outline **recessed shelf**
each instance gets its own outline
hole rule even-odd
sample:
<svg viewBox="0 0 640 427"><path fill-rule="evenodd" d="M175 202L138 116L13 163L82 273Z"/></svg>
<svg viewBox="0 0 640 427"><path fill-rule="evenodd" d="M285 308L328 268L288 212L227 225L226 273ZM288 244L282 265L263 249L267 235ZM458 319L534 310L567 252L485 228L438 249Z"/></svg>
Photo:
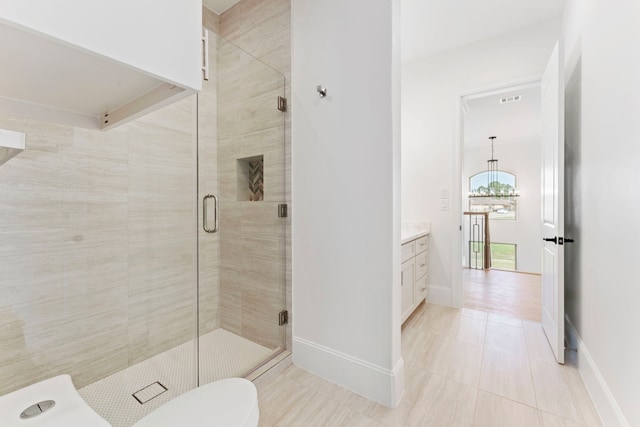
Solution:
<svg viewBox="0 0 640 427"><path fill-rule="evenodd" d="M264 201L264 155L258 155L237 160L237 201Z"/></svg>

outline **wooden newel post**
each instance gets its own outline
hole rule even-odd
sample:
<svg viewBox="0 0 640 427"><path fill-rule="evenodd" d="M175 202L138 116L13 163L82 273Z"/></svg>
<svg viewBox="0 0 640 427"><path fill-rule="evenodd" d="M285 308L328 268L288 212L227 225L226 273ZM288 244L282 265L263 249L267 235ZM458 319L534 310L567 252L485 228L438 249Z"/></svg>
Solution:
<svg viewBox="0 0 640 427"><path fill-rule="evenodd" d="M489 214L487 211L484 215L484 269L488 271L491 267L491 256L490 239Z"/></svg>

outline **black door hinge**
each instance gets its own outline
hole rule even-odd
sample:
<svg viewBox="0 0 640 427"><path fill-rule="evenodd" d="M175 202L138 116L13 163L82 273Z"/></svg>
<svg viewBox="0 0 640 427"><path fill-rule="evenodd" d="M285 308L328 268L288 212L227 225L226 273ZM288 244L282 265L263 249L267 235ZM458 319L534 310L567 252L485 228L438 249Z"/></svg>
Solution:
<svg viewBox="0 0 640 427"><path fill-rule="evenodd" d="M286 112L287 110L287 98L286 98L279 96L278 95L278 99L277 108L282 112Z"/></svg>
<svg viewBox="0 0 640 427"><path fill-rule="evenodd" d="M286 310L284 310L279 313L279 326L281 326L287 324L288 324L288 311Z"/></svg>

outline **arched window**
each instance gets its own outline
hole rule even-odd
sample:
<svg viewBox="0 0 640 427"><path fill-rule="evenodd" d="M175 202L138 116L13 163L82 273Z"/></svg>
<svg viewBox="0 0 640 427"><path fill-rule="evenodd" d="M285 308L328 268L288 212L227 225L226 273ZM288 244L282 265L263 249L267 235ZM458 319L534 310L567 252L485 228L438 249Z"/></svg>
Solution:
<svg viewBox="0 0 640 427"><path fill-rule="evenodd" d="M497 171L497 175L487 171L483 171L469 177L469 210L473 212L489 212L489 219L505 219L516 220L516 215L517 205L516 201L519 194L516 188L516 175L503 171Z"/></svg>

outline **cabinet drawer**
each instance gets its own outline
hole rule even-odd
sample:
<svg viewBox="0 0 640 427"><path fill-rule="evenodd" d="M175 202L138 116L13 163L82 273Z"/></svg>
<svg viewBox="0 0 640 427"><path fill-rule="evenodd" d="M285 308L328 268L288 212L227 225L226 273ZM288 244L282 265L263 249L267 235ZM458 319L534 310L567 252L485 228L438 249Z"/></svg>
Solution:
<svg viewBox="0 0 640 427"><path fill-rule="evenodd" d="M415 249L415 241L411 241L411 242L406 243L401 246L401 262L405 262L406 261L414 256L416 252Z"/></svg>
<svg viewBox="0 0 640 427"><path fill-rule="evenodd" d="M424 236L414 241L416 245L416 252L417 254L425 251L428 249L428 236Z"/></svg>
<svg viewBox="0 0 640 427"><path fill-rule="evenodd" d="M424 252L422 253L417 255L415 259L416 261L416 278L419 278L426 274L428 269L428 252Z"/></svg>
<svg viewBox="0 0 640 427"><path fill-rule="evenodd" d="M420 303L424 298L425 300L427 295L428 279L428 274L426 274L420 278L416 280L415 284L414 295L414 300L416 305Z"/></svg>

